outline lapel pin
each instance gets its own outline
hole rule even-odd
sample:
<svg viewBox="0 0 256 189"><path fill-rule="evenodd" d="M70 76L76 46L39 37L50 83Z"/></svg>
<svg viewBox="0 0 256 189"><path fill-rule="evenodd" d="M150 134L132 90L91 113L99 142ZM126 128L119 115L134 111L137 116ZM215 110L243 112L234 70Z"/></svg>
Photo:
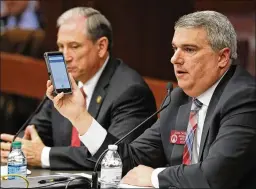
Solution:
<svg viewBox="0 0 256 189"><path fill-rule="evenodd" d="M99 95L96 99L96 101L99 105L101 103L102 99L101 95L100 97Z"/></svg>

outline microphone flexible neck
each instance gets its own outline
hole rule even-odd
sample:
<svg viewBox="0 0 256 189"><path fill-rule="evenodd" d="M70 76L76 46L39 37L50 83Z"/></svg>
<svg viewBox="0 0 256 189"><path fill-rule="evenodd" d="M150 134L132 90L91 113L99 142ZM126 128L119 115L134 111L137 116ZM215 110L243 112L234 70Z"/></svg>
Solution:
<svg viewBox="0 0 256 189"><path fill-rule="evenodd" d="M119 144L132 133L136 130L141 126L151 119L153 117L163 110L164 109L169 105L170 101L165 105L164 105L156 112L150 116L145 120L139 124L139 125L134 128L129 132L117 141L113 144L115 145L118 145ZM94 169L94 172L96 172L98 168L99 164L103 157L106 153L108 150L107 148L99 157L96 162ZM169 95L167 95L164 100L165 101L166 99Z"/></svg>
<svg viewBox="0 0 256 189"><path fill-rule="evenodd" d="M172 84L170 83L168 83L167 88L167 94L164 99L162 104L161 108L150 116L145 120L138 125L125 135L113 144L116 145L118 145L119 144L132 133L137 129L143 125L153 117L163 110L170 104L171 100L170 94L171 94L172 88ZM95 164L94 170L92 174L92 187L93 189L97 189L98 187L98 175L97 170L100 163L104 156L108 151L108 149L105 149L102 153L97 160ZM167 104L164 104L168 96L170 98Z"/></svg>
<svg viewBox="0 0 256 189"><path fill-rule="evenodd" d="M35 110L25 122L20 128L14 136L14 137L12 141L13 143L22 130L24 130L24 129L34 116L34 115L38 113L42 106L45 102L47 98L47 96L44 96L43 100L42 100Z"/></svg>

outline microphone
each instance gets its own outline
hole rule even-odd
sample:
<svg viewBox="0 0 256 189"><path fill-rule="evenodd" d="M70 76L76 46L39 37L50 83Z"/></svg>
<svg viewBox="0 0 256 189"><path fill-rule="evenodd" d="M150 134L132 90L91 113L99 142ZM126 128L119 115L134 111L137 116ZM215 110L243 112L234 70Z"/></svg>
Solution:
<svg viewBox="0 0 256 189"><path fill-rule="evenodd" d="M119 144L131 134L136 130L146 123L148 121L153 117L163 110L169 105L171 101L171 97L170 95L172 90L173 90L173 86L171 82L168 82L166 87L167 89L167 94L164 99L162 104L161 108L146 119L138 125L125 135L113 144L116 145L118 145ZM108 151L108 149L105 149L99 157L97 161L96 162L93 173L92 174L92 189L98 189L98 175L97 170L100 163L103 158L103 157ZM167 97L170 97L170 98L167 104L165 104Z"/></svg>
<svg viewBox="0 0 256 189"><path fill-rule="evenodd" d="M45 103L46 99L47 99L49 98L45 95L43 99L32 114L30 116L20 128L14 136L13 140L11 141L14 142L17 137L20 133L27 125L30 120L31 122L31 120L35 114L37 114L41 108L44 103Z"/></svg>
<svg viewBox="0 0 256 189"><path fill-rule="evenodd" d="M164 104L164 102L168 96L170 96L171 91L173 90L173 86L171 82L168 82L166 87L167 91L167 95L164 100L163 102Z"/></svg>

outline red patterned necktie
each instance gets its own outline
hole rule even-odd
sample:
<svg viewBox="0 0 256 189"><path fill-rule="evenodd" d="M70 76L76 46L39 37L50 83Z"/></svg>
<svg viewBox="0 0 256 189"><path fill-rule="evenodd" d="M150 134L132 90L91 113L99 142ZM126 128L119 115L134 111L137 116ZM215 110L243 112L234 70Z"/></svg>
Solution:
<svg viewBox="0 0 256 189"><path fill-rule="evenodd" d="M72 126L72 130L71 145L73 147L79 147L81 144L80 140L78 134L79 136L79 134L77 130L74 126ZM83 89L83 87L81 87L80 90L82 93L85 99L86 99L86 95Z"/></svg>
<svg viewBox="0 0 256 189"><path fill-rule="evenodd" d="M187 131L184 148L183 155L183 164L188 165L190 165L192 160L192 154L193 144L196 128L197 130L198 122L198 112L202 106L203 105L199 100L195 99L194 98L193 102L195 105L193 109L191 109L190 113L188 126Z"/></svg>

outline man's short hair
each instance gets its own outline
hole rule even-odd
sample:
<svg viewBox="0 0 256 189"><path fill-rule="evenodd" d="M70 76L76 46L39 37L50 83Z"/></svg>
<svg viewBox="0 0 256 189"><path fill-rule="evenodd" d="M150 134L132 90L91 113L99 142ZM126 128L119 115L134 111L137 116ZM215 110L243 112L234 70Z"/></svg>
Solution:
<svg viewBox="0 0 256 189"><path fill-rule="evenodd" d="M71 18L81 17L85 18L86 36L95 43L99 38L103 37L103 36L107 38L109 43L108 46L108 51L111 51L113 44L113 40L112 27L110 23L106 18L106 17L99 12L99 11L89 7L77 7L70 9L65 12L58 18L57 23L58 28L68 20L73 19Z"/></svg>
<svg viewBox="0 0 256 189"><path fill-rule="evenodd" d="M233 26L227 17L222 14L215 11L200 11L192 13L182 16L175 24L175 29L178 28L199 28L201 27L205 29L207 33L208 39L208 41L213 50L220 50L226 47L230 49L231 53L231 59L236 59L237 57L237 36L235 30Z"/></svg>

